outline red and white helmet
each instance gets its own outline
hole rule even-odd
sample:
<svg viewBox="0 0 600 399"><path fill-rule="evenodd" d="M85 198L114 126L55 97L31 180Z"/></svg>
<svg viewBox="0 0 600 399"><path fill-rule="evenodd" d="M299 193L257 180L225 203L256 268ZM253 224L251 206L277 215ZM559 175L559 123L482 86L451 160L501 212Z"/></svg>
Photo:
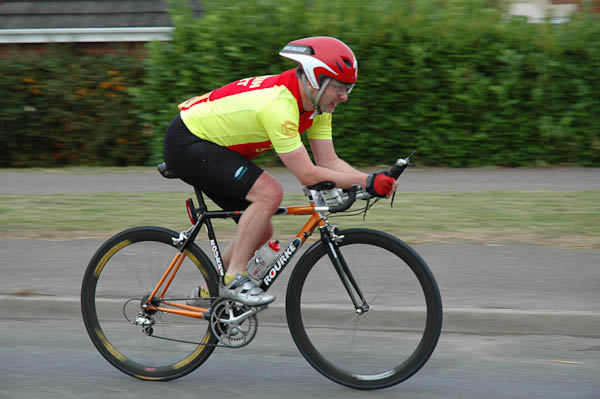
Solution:
<svg viewBox="0 0 600 399"><path fill-rule="evenodd" d="M358 70L358 65L356 57L350 48L340 40L330 37L321 36L319 37L312 37L295 40L289 43L281 50L279 54L284 57L291 59L299 63L311 85L315 88L320 88L321 78L325 76L331 78L354 85L357 80Z"/></svg>

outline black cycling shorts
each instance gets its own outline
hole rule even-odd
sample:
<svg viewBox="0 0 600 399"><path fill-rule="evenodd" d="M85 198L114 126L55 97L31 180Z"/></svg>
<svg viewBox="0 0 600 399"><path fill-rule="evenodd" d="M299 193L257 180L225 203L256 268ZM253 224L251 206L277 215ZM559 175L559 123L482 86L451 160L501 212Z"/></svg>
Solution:
<svg viewBox="0 0 600 399"><path fill-rule="evenodd" d="M256 181L263 172L261 168L246 158L235 152L211 142L199 138L189 131L178 114L170 123L166 131L164 142L163 154L167 167L187 183L199 189L224 210L244 210L251 204L245 198Z"/></svg>

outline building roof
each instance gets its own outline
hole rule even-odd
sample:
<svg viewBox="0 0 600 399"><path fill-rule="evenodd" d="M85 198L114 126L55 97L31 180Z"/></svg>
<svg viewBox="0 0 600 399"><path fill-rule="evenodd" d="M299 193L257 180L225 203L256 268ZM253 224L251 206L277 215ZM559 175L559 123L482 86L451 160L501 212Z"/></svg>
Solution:
<svg viewBox="0 0 600 399"><path fill-rule="evenodd" d="M22 43L124 41L168 40L174 25L168 12L169 4L164 0L80 1L67 0L41 1L28 1L0 0L0 43ZM192 7L198 16L202 10L198 3L194 0Z"/></svg>

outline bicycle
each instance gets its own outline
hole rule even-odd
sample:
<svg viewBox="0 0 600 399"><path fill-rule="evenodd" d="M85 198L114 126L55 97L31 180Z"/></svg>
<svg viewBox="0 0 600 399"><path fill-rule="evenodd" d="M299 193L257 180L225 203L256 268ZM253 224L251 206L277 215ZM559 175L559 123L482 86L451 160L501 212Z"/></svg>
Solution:
<svg viewBox="0 0 600 399"><path fill-rule="evenodd" d="M324 182L304 189L310 205L280 208L276 215L308 215L309 219L293 240L280 254L259 284L263 290L269 290L313 232L318 229L321 237L301 255L289 278L285 301L287 323L296 346L307 361L324 376L338 383L357 389L378 389L392 386L406 380L419 370L430 357L439 339L442 323L442 303L436 280L425 262L410 246L388 233L364 228L340 230L328 220L344 214L357 199L369 199L369 195L358 186L345 190L335 189L333 183ZM188 374L206 361L216 347L239 348L249 344L257 336L258 314L269 306L249 307L231 300L219 298L218 290L225 273L220 250L211 220L217 218L229 218L240 215L244 211L208 211L201 191L196 189L198 209L190 197L185 204L192 226L181 233L158 227L136 227L117 234L105 242L93 256L86 270L81 290L81 309L87 331L95 347L105 359L122 372L143 380L171 380ZM202 300L205 306L187 305L186 301L190 288L204 283L211 296ZM202 227L207 229L209 248L215 264L195 242ZM389 173L397 178L410 163L410 156L396 161ZM164 177L176 178L162 163L158 169ZM371 205L369 201L360 211L366 213Z"/></svg>

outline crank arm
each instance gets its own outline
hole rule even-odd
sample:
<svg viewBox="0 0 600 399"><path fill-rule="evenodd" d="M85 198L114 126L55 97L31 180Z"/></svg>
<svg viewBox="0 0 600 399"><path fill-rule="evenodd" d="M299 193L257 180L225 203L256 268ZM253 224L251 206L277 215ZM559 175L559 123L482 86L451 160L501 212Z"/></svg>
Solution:
<svg viewBox="0 0 600 399"><path fill-rule="evenodd" d="M245 320L262 311L269 307L267 304L262 306L252 307L247 311L243 313L238 316L233 316L232 312L230 312L230 318L226 320L224 319L219 319L219 322L232 326L237 326L244 322Z"/></svg>

